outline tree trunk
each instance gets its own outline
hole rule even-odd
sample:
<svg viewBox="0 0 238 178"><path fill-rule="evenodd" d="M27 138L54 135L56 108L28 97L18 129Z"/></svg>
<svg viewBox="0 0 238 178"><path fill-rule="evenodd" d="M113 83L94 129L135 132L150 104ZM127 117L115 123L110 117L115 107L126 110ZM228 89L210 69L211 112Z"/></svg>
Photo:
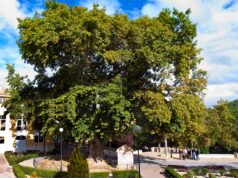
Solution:
<svg viewBox="0 0 238 178"><path fill-rule="evenodd" d="M167 138L165 136L164 140L165 144L165 151L166 161L168 158L168 149L167 142Z"/></svg>
<svg viewBox="0 0 238 178"><path fill-rule="evenodd" d="M43 138L43 152L45 156L46 154L46 133L44 133Z"/></svg>
<svg viewBox="0 0 238 178"><path fill-rule="evenodd" d="M103 152L102 145L100 141L96 135L93 140L90 142L90 146L89 150L90 150L89 158L95 159L93 160L97 162L97 160L101 161L102 160Z"/></svg>

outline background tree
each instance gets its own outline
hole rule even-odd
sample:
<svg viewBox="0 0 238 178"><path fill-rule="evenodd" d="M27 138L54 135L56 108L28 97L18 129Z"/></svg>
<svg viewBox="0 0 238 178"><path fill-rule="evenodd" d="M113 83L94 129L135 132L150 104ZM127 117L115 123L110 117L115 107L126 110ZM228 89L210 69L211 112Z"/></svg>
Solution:
<svg viewBox="0 0 238 178"><path fill-rule="evenodd" d="M235 134L236 135L235 119L230 112L228 107L228 103L221 100L214 106L214 107L208 110L207 126L208 124L209 126L209 133L211 141L211 150L218 152L222 152L229 151L238 147L238 146Z"/></svg>
<svg viewBox="0 0 238 178"><path fill-rule="evenodd" d="M181 95L181 94L173 97L171 104L172 116L171 120L172 120L170 127L171 128L170 133L171 138L176 141L181 146L187 147L189 146L193 147L194 146L198 147L203 145L204 139L206 135L207 130L206 119L206 109L204 104L202 100L197 96L196 96L189 94L185 94Z"/></svg>

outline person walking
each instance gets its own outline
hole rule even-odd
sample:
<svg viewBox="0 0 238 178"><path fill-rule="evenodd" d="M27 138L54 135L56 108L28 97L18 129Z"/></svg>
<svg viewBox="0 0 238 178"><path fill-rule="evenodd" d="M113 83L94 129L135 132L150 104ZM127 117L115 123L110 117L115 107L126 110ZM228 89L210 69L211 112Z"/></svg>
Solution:
<svg viewBox="0 0 238 178"><path fill-rule="evenodd" d="M192 149L192 159L195 160L196 158L196 151L193 147Z"/></svg>
<svg viewBox="0 0 238 178"><path fill-rule="evenodd" d="M196 149L196 159L199 160L200 159L199 156L200 152L199 149Z"/></svg>
<svg viewBox="0 0 238 178"><path fill-rule="evenodd" d="M180 148L179 151L179 159L182 159L182 152Z"/></svg>

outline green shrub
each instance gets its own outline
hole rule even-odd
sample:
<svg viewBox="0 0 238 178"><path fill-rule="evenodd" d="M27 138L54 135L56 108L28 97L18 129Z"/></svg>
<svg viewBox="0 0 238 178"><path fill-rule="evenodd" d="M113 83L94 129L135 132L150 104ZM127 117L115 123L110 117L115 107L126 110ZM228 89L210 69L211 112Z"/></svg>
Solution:
<svg viewBox="0 0 238 178"><path fill-rule="evenodd" d="M206 148L203 148L199 151L203 154L209 154L209 148L205 147Z"/></svg>
<svg viewBox="0 0 238 178"><path fill-rule="evenodd" d="M230 169L231 176L237 178L238 178L238 169L232 169L231 171Z"/></svg>
<svg viewBox="0 0 238 178"><path fill-rule="evenodd" d="M26 175L25 174L20 167L21 166L15 165L13 167L13 171L16 177L19 178L26 178Z"/></svg>
<svg viewBox="0 0 238 178"><path fill-rule="evenodd" d="M202 168L201 170L201 174L202 176L206 176L208 172L208 168Z"/></svg>
<svg viewBox="0 0 238 178"><path fill-rule="evenodd" d="M89 178L89 170L87 161L80 152L80 150L79 149L75 149L71 154L69 161L68 170L68 178L74 178L78 177L83 178Z"/></svg>
<svg viewBox="0 0 238 178"><path fill-rule="evenodd" d="M201 169L199 168L195 168L191 170L194 172L194 175L201 175Z"/></svg>
<svg viewBox="0 0 238 178"><path fill-rule="evenodd" d="M136 178L140 177L138 175L138 171L134 170L128 170L126 171L113 171L112 173L114 178ZM90 178L108 178L109 172L94 172L96 173L91 173L90 176Z"/></svg>
<svg viewBox="0 0 238 178"><path fill-rule="evenodd" d="M193 178L194 174L195 173L191 170L187 171L187 177L189 178Z"/></svg>
<svg viewBox="0 0 238 178"><path fill-rule="evenodd" d="M182 178L182 176L175 171L174 168L168 167L166 167L165 170L165 172L169 177L174 178Z"/></svg>
<svg viewBox="0 0 238 178"><path fill-rule="evenodd" d="M223 169L219 170L219 173L222 177L225 173L225 170L221 170Z"/></svg>

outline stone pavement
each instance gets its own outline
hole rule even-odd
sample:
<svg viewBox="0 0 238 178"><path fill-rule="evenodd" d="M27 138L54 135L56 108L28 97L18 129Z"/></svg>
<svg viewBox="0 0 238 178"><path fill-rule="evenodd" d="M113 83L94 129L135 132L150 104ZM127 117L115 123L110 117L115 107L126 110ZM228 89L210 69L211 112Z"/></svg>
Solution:
<svg viewBox="0 0 238 178"><path fill-rule="evenodd" d="M236 158L203 158L199 160L193 160L189 159L183 160L176 158L168 158L167 160L163 157L158 156L158 153L148 152L142 153L142 155L143 159L145 160L156 163L162 166L172 165L175 166L195 167L206 166L223 166L229 168L233 168L238 169L238 159Z"/></svg>
<svg viewBox="0 0 238 178"><path fill-rule="evenodd" d="M142 161L141 166L141 174L142 178L165 178L164 174L163 176L163 171L164 171L160 166L160 165L155 163L151 163L147 161Z"/></svg>
<svg viewBox="0 0 238 178"><path fill-rule="evenodd" d="M15 178L15 177L6 160L4 156L4 154L0 154L0 178Z"/></svg>

